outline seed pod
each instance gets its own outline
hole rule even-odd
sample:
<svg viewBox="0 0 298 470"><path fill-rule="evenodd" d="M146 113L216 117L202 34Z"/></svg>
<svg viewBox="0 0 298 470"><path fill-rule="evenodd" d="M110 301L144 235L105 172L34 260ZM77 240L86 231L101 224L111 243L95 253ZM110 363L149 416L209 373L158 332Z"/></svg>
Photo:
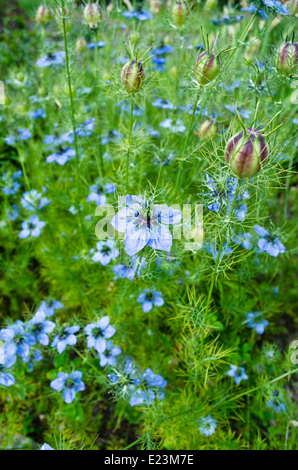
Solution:
<svg viewBox="0 0 298 470"><path fill-rule="evenodd" d="M131 43L136 46L137 46L140 40L140 33L137 31L133 31L131 34L130 39Z"/></svg>
<svg viewBox="0 0 298 470"><path fill-rule="evenodd" d="M195 68L195 73L197 82L201 85L205 85L208 84L215 78L219 71L220 66L220 62L219 58L215 53L211 51L209 52L205 51L199 55Z"/></svg>
<svg viewBox="0 0 298 470"><path fill-rule="evenodd" d="M205 6L207 11L211 11L214 10L217 6L217 0L206 0Z"/></svg>
<svg viewBox="0 0 298 470"><path fill-rule="evenodd" d="M94 3L90 3L85 6L84 11L84 19L90 29L97 29L98 25L103 21L103 13L101 8L98 4Z"/></svg>
<svg viewBox="0 0 298 470"><path fill-rule="evenodd" d="M296 42L294 43L287 43L281 46L278 51L277 56L276 66L278 71L283 74L289 76L293 75L297 69L298 65L298 43Z"/></svg>
<svg viewBox="0 0 298 470"><path fill-rule="evenodd" d="M44 25L49 21L51 17L51 13L47 6L42 5L38 7L36 14L36 21L41 24Z"/></svg>
<svg viewBox="0 0 298 470"><path fill-rule="evenodd" d="M77 39L75 47L76 53L79 54L85 50L87 49L87 41L82 37Z"/></svg>
<svg viewBox="0 0 298 470"><path fill-rule="evenodd" d="M122 70L121 75L122 84L126 89L129 93L135 93L139 91L142 87L143 82L145 78L145 76L141 60L131 60L125 64Z"/></svg>
<svg viewBox="0 0 298 470"><path fill-rule="evenodd" d="M171 12L172 18L176 26L181 27L185 23L187 16L189 12L189 7L186 1L177 1L173 7Z"/></svg>
<svg viewBox="0 0 298 470"><path fill-rule="evenodd" d="M216 119L212 119L210 120L206 119L200 126L197 133L200 139L212 139L216 137L218 130L217 121Z"/></svg>
<svg viewBox="0 0 298 470"><path fill-rule="evenodd" d="M247 128L246 132L242 131L238 134L232 137L227 143L225 150L225 160L229 165L234 174L240 178L247 178L257 174L265 163L269 153L267 144L266 146L264 135L258 131L251 128Z"/></svg>

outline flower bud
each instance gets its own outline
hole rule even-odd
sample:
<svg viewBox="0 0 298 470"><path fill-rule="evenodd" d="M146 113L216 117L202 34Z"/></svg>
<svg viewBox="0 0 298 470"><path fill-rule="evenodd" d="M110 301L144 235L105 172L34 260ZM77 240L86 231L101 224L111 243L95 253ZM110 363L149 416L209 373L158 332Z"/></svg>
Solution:
<svg viewBox="0 0 298 470"><path fill-rule="evenodd" d="M145 78L145 76L141 60L131 60L125 64L122 70L121 75L122 84L126 89L129 93L135 93L139 91L142 87L143 82Z"/></svg>
<svg viewBox="0 0 298 470"><path fill-rule="evenodd" d="M227 143L225 150L225 160L229 165L234 174L240 178L247 178L257 174L265 163L269 153L268 148L265 142L264 135L259 131L248 128L246 132L242 131L238 134L232 137Z"/></svg>
<svg viewBox="0 0 298 470"><path fill-rule="evenodd" d="M38 7L36 14L36 21L41 24L44 25L49 21L51 17L51 13L47 6L42 5Z"/></svg>
<svg viewBox="0 0 298 470"><path fill-rule="evenodd" d="M220 62L219 58L215 53L211 51L209 52L205 51L199 55L195 68L195 73L197 82L201 85L205 85L208 84L215 78L219 71L220 66Z"/></svg>
<svg viewBox="0 0 298 470"><path fill-rule="evenodd" d="M85 39L81 37L77 39L75 47L76 53L79 54L85 50L86 50L87 46L87 43Z"/></svg>
<svg viewBox="0 0 298 470"><path fill-rule="evenodd" d="M176 26L181 27L185 23L187 16L189 12L189 7L186 1L177 1L173 7L171 12L172 18Z"/></svg>
<svg viewBox="0 0 298 470"><path fill-rule="evenodd" d="M217 6L217 0L206 0L205 6L206 6L207 11L209 11L214 10Z"/></svg>
<svg viewBox="0 0 298 470"><path fill-rule="evenodd" d="M289 76L293 75L297 69L298 63L298 43L297 42L293 43L287 43L281 46L278 51L277 56L277 61L276 66L278 71L283 74Z"/></svg>
<svg viewBox="0 0 298 470"><path fill-rule="evenodd" d="M197 134L201 140L206 139L211 139L215 138L218 132L218 128L216 119L212 119L210 120L206 119L200 126L198 130Z"/></svg>
<svg viewBox="0 0 298 470"><path fill-rule="evenodd" d="M137 31L133 31L131 34L130 39L131 43L136 46L137 46L140 40L140 33Z"/></svg>
<svg viewBox="0 0 298 470"><path fill-rule="evenodd" d="M103 15L102 10L98 4L94 3L90 3L85 6L84 11L84 19L90 29L96 29L98 26L103 20Z"/></svg>

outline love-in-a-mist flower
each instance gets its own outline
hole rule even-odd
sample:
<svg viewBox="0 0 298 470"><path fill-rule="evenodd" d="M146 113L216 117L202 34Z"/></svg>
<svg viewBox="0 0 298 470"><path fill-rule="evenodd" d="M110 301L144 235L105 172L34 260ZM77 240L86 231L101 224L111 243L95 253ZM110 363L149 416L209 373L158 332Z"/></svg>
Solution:
<svg viewBox="0 0 298 470"><path fill-rule="evenodd" d="M121 263L113 267L113 270L115 274L116 274L115 279L122 278L126 278L132 281L135 277L139 275L141 271L146 265L146 260L143 256L141 259L138 255L133 255L135 256L131 257L130 262L127 266Z"/></svg>
<svg viewBox="0 0 298 470"><path fill-rule="evenodd" d="M269 324L269 323L266 319L265 321L264 317L257 311L254 312L246 313L246 323L248 327L253 329L260 335L264 333L265 329Z"/></svg>
<svg viewBox="0 0 298 470"><path fill-rule="evenodd" d="M63 391L64 402L68 404L72 403L75 397L76 393L85 390L85 385L82 379L82 371L75 371L69 374L62 372L58 372L58 378L54 380L50 383L51 388L57 391Z"/></svg>
<svg viewBox="0 0 298 470"><path fill-rule="evenodd" d="M105 205L107 200L102 188L99 184L94 184L89 187L89 190L90 192L87 198L87 201L95 202L98 206L103 206Z"/></svg>
<svg viewBox="0 0 298 470"><path fill-rule="evenodd" d="M240 235L236 235L236 234L231 238L233 238L233 242L237 244L242 246L244 249L248 250L252 248L252 244L251 242L252 238L252 234L247 232L244 233Z"/></svg>
<svg viewBox="0 0 298 470"><path fill-rule="evenodd" d="M282 15L289 15L289 12L286 6L281 1L277 0L260 0L260 2L258 3L262 4L262 6L266 7L271 10Z"/></svg>
<svg viewBox="0 0 298 470"><path fill-rule="evenodd" d="M40 350L36 350L34 351L30 350L29 355L28 357L22 358L23 362L28 363L29 369L32 372L34 368L34 363L36 362L40 362L43 358L42 354L41 354Z"/></svg>
<svg viewBox="0 0 298 470"><path fill-rule="evenodd" d="M52 65L59 65L63 64L64 59L65 55L65 51L60 51L56 53L50 53L46 56L41 58L36 61L36 66L41 67L48 67Z"/></svg>
<svg viewBox="0 0 298 470"><path fill-rule="evenodd" d="M98 242L96 246L96 250L97 250L92 257L93 262L100 262L103 266L107 265L113 259L117 258L119 255L119 251L116 246L116 244L114 240L105 240L107 241L102 241Z"/></svg>
<svg viewBox="0 0 298 470"><path fill-rule="evenodd" d="M40 450L44 450L46 451L50 450L54 450L51 446L46 443L44 443L40 449Z"/></svg>
<svg viewBox="0 0 298 470"><path fill-rule="evenodd" d="M51 347L56 347L59 354L63 353L67 345L71 346L75 345L77 341L77 337L75 335L80 329L80 327L76 325L74 326L64 328L62 332L57 335L56 336L53 341L51 345Z"/></svg>
<svg viewBox="0 0 298 470"><path fill-rule="evenodd" d="M261 237L258 241L258 246L262 252L266 252L270 255L274 257L276 257L280 254L285 252L285 247L280 241L278 237L274 237L270 235L268 231L256 223L254 226L255 230L256 233Z"/></svg>
<svg viewBox="0 0 298 470"><path fill-rule="evenodd" d="M86 326L84 330L88 337L87 342L87 348L95 348L98 353L102 353L106 350L107 346L107 342L106 340L111 338L115 334L116 330L114 327L109 324L110 320L109 316L105 316L95 323L92 323Z"/></svg>
<svg viewBox="0 0 298 470"><path fill-rule="evenodd" d="M0 331L0 338L4 343L4 353L7 358L14 358L15 361L16 356L23 358L29 356L30 347L34 345L36 341L32 335L28 333L23 322L18 319L15 323L1 330Z"/></svg>
<svg viewBox="0 0 298 470"><path fill-rule="evenodd" d="M171 11L172 20L177 27L179 27L183 26L186 20L189 13L189 7L186 1L182 1L178 0L173 5Z"/></svg>
<svg viewBox="0 0 298 470"><path fill-rule="evenodd" d="M169 129L171 132L176 133L183 133L186 129L186 128L182 120L180 119L174 120L170 118L167 118L166 120L160 123L160 125L161 127Z"/></svg>
<svg viewBox="0 0 298 470"><path fill-rule="evenodd" d="M126 206L117 213L112 220L112 224L117 231L125 233L124 243L126 252L129 256L133 256L141 250L147 245L156 250L170 251L172 244L172 236L169 230L169 224L175 224L180 222L182 217L181 213L179 209L174 209L165 205L152 204L147 200L140 196L128 196L126 198Z"/></svg>
<svg viewBox="0 0 298 470"><path fill-rule="evenodd" d="M33 189L33 190L25 192L22 197L20 202L22 206L26 209L30 211L39 210L43 208L51 202L48 198L43 196L41 192L40 194L37 190Z"/></svg>
<svg viewBox="0 0 298 470"><path fill-rule="evenodd" d="M127 18L136 18L140 21L143 21L153 19L153 15L152 14L149 10L139 9L140 10L129 11L125 11L121 14Z"/></svg>
<svg viewBox="0 0 298 470"><path fill-rule="evenodd" d="M278 71L283 74L290 77L295 73L298 67L298 42L290 43L289 42L282 45L277 52L276 59L276 66Z"/></svg>
<svg viewBox="0 0 298 470"><path fill-rule="evenodd" d="M4 139L7 144L12 146L21 141L25 141L31 138L32 136L31 132L27 129L26 128L22 128L17 130L17 135L13 136L9 136L4 138Z"/></svg>
<svg viewBox="0 0 298 470"><path fill-rule="evenodd" d="M234 365L230 365L230 370L225 373L228 375L234 378L235 384L238 385L241 381L242 380L248 380L248 377L246 373L245 372L245 368L243 367L238 367Z"/></svg>
<svg viewBox="0 0 298 470"><path fill-rule="evenodd" d="M287 408L284 402L282 397L283 397L282 393L279 393L278 390L275 390L271 399L267 401L267 406L274 409L277 412L286 411Z"/></svg>
<svg viewBox="0 0 298 470"><path fill-rule="evenodd" d="M9 357L6 353L5 355L4 347L0 347L0 385L2 385L8 387L14 384L15 380L12 374L6 371L15 363L16 359L14 355Z"/></svg>
<svg viewBox="0 0 298 470"><path fill-rule="evenodd" d="M261 132L248 127L245 133L243 130L228 141L225 150L225 160L229 165L233 173L240 178L247 178L256 175L262 168L266 162L269 152L264 136Z"/></svg>
<svg viewBox="0 0 298 470"><path fill-rule="evenodd" d="M154 306L160 307L160 306L164 305L164 300L162 296L161 292L150 289L145 289L139 296L137 300L137 302L138 302L142 304L142 308L145 313L149 312L153 307Z"/></svg>
<svg viewBox="0 0 298 470"><path fill-rule="evenodd" d="M106 349L103 353L99 353L100 363L100 367L104 367L107 365L111 366L115 366L117 362L117 356L121 354L122 350L118 347L117 346L113 346L113 342L111 341L107 341Z"/></svg>
<svg viewBox="0 0 298 470"><path fill-rule="evenodd" d="M46 225L46 222L42 221L40 221L38 216L34 215L32 215L28 221L26 221L22 222L21 227L22 225L22 230L19 234L19 238L22 239L29 238L27 237L31 236L36 238L39 237L41 233L41 229Z"/></svg>
<svg viewBox="0 0 298 470"><path fill-rule="evenodd" d="M75 156L76 152L71 148L60 148L60 149L46 158L47 163L50 163L55 162L62 166L71 158Z"/></svg>
<svg viewBox="0 0 298 470"><path fill-rule="evenodd" d="M196 64L194 71L196 80L199 85L207 85L216 77L219 72L220 68L220 61L219 57L215 52L209 51L203 51L197 59Z"/></svg>
<svg viewBox="0 0 298 470"><path fill-rule="evenodd" d="M54 314L56 309L60 309L64 307L64 306L61 302L56 300L54 300L47 302L48 301L43 301L36 312L37 313L43 312L44 313L46 317L52 317Z"/></svg>
<svg viewBox="0 0 298 470"><path fill-rule="evenodd" d="M203 434L208 437L212 435L215 431L217 427L217 423L215 419L210 416L212 415L208 415L205 417L203 417L196 422L200 425L199 426L198 429L201 434Z"/></svg>
<svg viewBox="0 0 298 470"><path fill-rule="evenodd" d="M142 62L141 60L131 60L125 64L122 70L121 75L122 84L126 90L130 93L136 93L141 90L143 83L145 79L145 75Z"/></svg>
<svg viewBox="0 0 298 470"><path fill-rule="evenodd" d="M49 339L48 335L55 327L55 323L49 320L46 320L46 316L44 312L41 311L36 313L32 319L28 321L27 326L27 330L31 336L32 336L41 344L45 346L49 345Z"/></svg>

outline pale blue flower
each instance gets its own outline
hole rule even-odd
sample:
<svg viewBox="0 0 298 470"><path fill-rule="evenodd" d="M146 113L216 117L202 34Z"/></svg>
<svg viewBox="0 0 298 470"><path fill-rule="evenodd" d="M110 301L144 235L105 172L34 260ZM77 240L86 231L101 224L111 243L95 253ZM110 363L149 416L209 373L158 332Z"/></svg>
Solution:
<svg viewBox="0 0 298 470"><path fill-rule="evenodd" d="M46 225L46 222L42 221L39 220L38 216L34 215L32 215L28 221L26 221L22 222L21 227L22 225L22 230L19 234L19 238L22 239L29 238L27 237L31 236L36 238L39 237L41 233L41 229Z"/></svg>
<svg viewBox="0 0 298 470"><path fill-rule="evenodd" d="M238 386L242 379L243 380L248 380L248 377L246 373L245 372L245 368L243 367L238 367L234 365L230 365L230 369L226 374L234 378L235 384Z"/></svg>
<svg viewBox="0 0 298 470"><path fill-rule="evenodd" d="M146 288L140 295L136 301L142 304L142 308L145 313L147 313L155 306L159 307L164 305L164 300L162 296L161 292Z"/></svg>
<svg viewBox="0 0 298 470"><path fill-rule="evenodd" d="M85 385L82 379L82 371L75 371L69 374L61 372L58 373L58 378L54 380L50 383L51 388L57 391L63 391L64 402L68 404L72 403L75 397L76 393L85 390Z"/></svg>
<svg viewBox="0 0 298 470"><path fill-rule="evenodd" d="M212 435L215 431L217 427L217 423L215 419L210 417L212 416L210 414L205 417L203 417L196 422L200 425L198 428L199 432L203 434L208 437Z"/></svg>
<svg viewBox="0 0 298 470"><path fill-rule="evenodd" d="M87 348L95 348L98 353L102 353L106 350L107 346L107 342L106 340L111 338L115 333L116 329L109 324L110 321L109 316L105 316L95 323L92 323L86 326L84 330L88 337L87 342Z"/></svg>
<svg viewBox="0 0 298 470"><path fill-rule="evenodd" d="M246 318L247 322L246 323L249 328L255 329L256 332L261 335L264 333L265 329L269 324L269 323L266 319L265 321L264 317L257 311L249 313L246 313Z"/></svg>
<svg viewBox="0 0 298 470"><path fill-rule="evenodd" d="M280 241L278 237L272 237L266 229L257 224L254 225L255 231L260 237L261 237L258 242L258 246L263 253L264 251L271 255L271 256L276 257L280 254L284 253L286 250L284 246Z"/></svg>

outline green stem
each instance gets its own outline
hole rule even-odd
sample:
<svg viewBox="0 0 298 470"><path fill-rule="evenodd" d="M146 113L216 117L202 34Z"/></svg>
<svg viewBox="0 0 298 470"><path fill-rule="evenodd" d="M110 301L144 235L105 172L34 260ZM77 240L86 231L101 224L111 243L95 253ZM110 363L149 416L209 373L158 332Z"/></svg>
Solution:
<svg viewBox="0 0 298 470"><path fill-rule="evenodd" d="M128 142L128 146L126 160L126 193L128 190L128 185L129 173L130 155L131 138L133 121L133 100L131 100L130 105L130 120L129 129Z"/></svg>

